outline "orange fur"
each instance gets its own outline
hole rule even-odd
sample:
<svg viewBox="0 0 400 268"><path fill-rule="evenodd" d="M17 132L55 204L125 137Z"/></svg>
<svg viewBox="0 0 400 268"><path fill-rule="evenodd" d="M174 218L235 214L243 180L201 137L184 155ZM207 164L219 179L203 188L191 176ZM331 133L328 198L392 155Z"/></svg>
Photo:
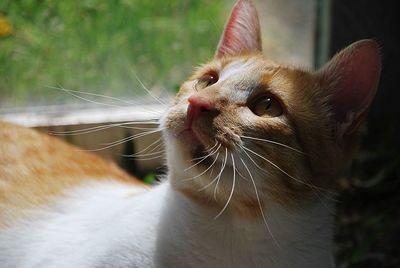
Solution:
<svg viewBox="0 0 400 268"><path fill-rule="evenodd" d="M114 164L101 159L93 154L87 153L56 138L40 133L36 131L5 122L0 122L0 225L6 223L5 219L14 219L20 216L23 210L47 203L50 198L61 194L67 189L89 181L98 180L114 180L140 187L146 187L143 183L125 173Z"/></svg>
<svg viewBox="0 0 400 268"><path fill-rule="evenodd" d="M357 148L358 140L358 132L347 136L340 143L331 136L334 128L327 94L320 85L318 75L313 72L274 63L257 53L251 53L230 57L217 58L201 67L188 81L183 84L175 100L176 108L187 103L185 96L198 96L211 100L217 112L213 113L205 113L194 122L194 127L198 130L197 135L200 139L203 146L212 147L216 140L224 147L231 151L239 150L235 141L235 136L240 136L250 132L252 136L272 140L302 150L305 154L299 154L262 142L253 141L263 153L260 153L287 173L283 172L270 163L256 157L256 162L261 166L266 168L270 174L266 187L259 185L261 195L269 198L263 201L268 208L268 200L278 203L289 209L300 209L312 204L317 199L334 190L335 180L350 162ZM255 62L254 71L246 75L247 83L256 83L256 91L272 94L281 102L286 115L281 118L262 119L255 117L251 120L257 128L249 130L239 116L239 109L246 109L249 103L231 102L219 93L223 90L224 82L218 83L199 89L194 90L193 84L206 73L213 72L219 73L231 63L236 61ZM203 191L199 193L198 189L208 184L210 180L193 180L178 185L177 189L198 203L203 204L221 209L230 195L230 185L220 188L216 199L211 186L209 191ZM242 196L239 189L232 198L228 210L242 217L251 217L258 214L259 207L250 196ZM172 109L167 120L167 127L178 132L185 126L186 114ZM182 144L178 143L179 150L188 159L193 158L194 149L188 150L186 140ZM197 165L197 172L201 172L208 166Z"/></svg>

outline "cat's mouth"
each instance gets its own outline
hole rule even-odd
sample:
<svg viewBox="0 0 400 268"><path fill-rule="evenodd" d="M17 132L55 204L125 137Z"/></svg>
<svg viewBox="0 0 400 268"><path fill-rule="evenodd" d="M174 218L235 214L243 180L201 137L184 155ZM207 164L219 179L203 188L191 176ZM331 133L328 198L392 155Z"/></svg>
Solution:
<svg viewBox="0 0 400 268"><path fill-rule="evenodd" d="M208 166L210 161L212 164L212 159L209 155L207 148L210 148L212 145L205 139L190 128L187 128L181 131L180 131L177 137L180 141L186 148L189 152L191 159L196 161L200 159L204 160L200 163Z"/></svg>
<svg viewBox="0 0 400 268"><path fill-rule="evenodd" d="M208 167L214 163L213 158L210 154L205 148L205 147L201 145L197 147L192 156L192 161L197 162L195 163L204 167Z"/></svg>
<svg viewBox="0 0 400 268"><path fill-rule="evenodd" d="M184 129L178 133L177 138L185 145L189 148L191 148L196 149L192 151L197 151L199 147L206 147L207 145L201 137L191 128L186 128Z"/></svg>
<svg viewBox="0 0 400 268"><path fill-rule="evenodd" d="M190 144L193 145L201 145L205 147L208 147L212 141L212 139L209 134L204 125L203 126L195 123L190 120L186 119L183 125L183 129L178 132L177 138L181 140L186 144L189 146Z"/></svg>

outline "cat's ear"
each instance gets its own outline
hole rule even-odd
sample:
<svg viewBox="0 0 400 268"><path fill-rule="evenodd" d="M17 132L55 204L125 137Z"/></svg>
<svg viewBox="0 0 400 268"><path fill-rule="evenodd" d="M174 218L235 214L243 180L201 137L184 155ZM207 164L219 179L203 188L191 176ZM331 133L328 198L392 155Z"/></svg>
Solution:
<svg viewBox="0 0 400 268"><path fill-rule="evenodd" d="M354 133L362 122L375 95L379 81L381 66L379 49L377 43L369 39L365 39L354 43L347 47L333 57L318 73L320 84L322 88L329 96L329 102L333 110L333 115L336 122L336 135L340 140L344 136Z"/></svg>
<svg viewBox="0 0 400 268"><path fill-rule="evenodd" d="M224 32L220 40L215 54L215 58L220 58L226 56L232 56L252 52L262 52L262 45L261 38L259 21L256 9L251 0L239 0L232 9L230 16L225 26Z"/></svg>

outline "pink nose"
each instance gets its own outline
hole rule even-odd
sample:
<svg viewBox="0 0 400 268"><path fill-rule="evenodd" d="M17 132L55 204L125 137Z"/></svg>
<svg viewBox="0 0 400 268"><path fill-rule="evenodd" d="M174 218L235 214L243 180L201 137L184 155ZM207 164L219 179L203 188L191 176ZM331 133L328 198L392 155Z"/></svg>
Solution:
<svg viewBox="0 0 400 268"><path fill-rule="evenodd" d="M201 96L197 95L193 95L188 98L188 100L189 104L194 108L200 109L206 111L210 111L215 110L214 103L214 101L209 97Z"/></svg>
<svg viewBox="0 0 400 268"><path fill-rule="evenodd" d="M189 104L187 110L187 121L189 128L192 124L193 120L205 113L210 112L216 111L214 100L208 97L196 95L191 95L188 99Z"/></svg>

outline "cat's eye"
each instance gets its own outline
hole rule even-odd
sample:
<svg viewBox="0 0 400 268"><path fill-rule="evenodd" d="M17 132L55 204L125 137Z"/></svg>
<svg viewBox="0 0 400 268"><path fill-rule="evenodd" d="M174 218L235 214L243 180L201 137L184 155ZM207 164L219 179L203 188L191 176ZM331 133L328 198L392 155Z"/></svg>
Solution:
<svg viewBox="0 0 400 268"><path fill-rule="evenodd" d="M214 84L219 80L219 76L217 72L213 71L209 71L200 77L198 80L196 87L197 90L200 89L207 87Z"/></svg>
<svg viewBox="0 0 400 268"><path fill-rule="evenodd" d="M279 101L274 98L270 96L266 96L258 99L256 101L253 105L252 108L253 113L259 116L273 117L277 117L283 114L283 109Z"/></svg>

